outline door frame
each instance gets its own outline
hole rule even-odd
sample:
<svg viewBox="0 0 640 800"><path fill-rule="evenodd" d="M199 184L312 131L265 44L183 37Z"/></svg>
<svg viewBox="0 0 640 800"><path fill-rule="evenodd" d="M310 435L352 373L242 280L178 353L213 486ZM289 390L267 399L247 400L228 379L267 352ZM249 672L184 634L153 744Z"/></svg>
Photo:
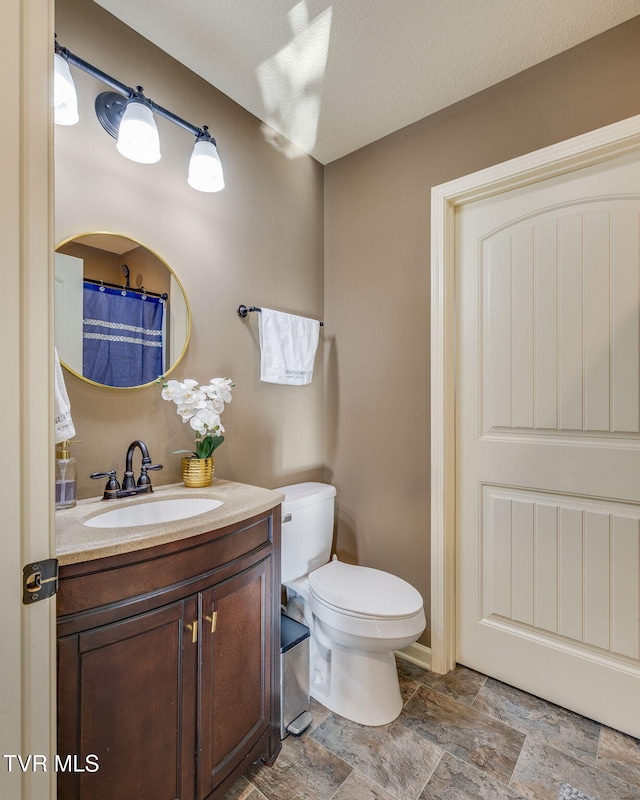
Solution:
<svg viewBox="0 0 640 800"><path fill-rule="evenodd" d="M4 633L0 658L0 754L47 757L48 772L43 772L41 758L36 771L19 769L15 758L9 772L9 758L0 759L0 796L23 800L47 800L56 796L55 773L50 767L55 750L55 599L48 599L31 606L22 605L22 567L54 555L53 472L53 118L52 112L54 7L53 0L11 0L0 5L0 13L5 41L3 51L6 74L3 126L0 130L0 158L3 168L3 189L0 199L0 222L5 270L0 305L3 328L0 346L5 391L0 398L4 430L5 468L0 486L3 530L0 542L0 627Z"/></svg>
<svg viewBox="0 0 640 800"><path fill-rule="evenodd" d="M455 306L455 247L456 209L464 204L493 196L604 161L640 148L640 115L638 115L434 187L431 193L431 563L431 670L444 674L456 665L456 481Z"/></svg>

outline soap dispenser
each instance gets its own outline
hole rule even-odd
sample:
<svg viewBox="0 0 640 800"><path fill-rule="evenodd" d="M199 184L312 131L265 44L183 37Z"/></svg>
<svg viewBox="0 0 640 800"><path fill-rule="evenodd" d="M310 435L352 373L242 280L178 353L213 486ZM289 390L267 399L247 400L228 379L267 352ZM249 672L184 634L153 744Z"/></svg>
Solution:
<svg viewBox="0 0 640 800"><path fill-rule="evenodd" d="M77 485L77 472L76 459L70 456L70 441L64 441L56 445L55 478L55 509L62 509L72 508L76 505Z"/></svg>

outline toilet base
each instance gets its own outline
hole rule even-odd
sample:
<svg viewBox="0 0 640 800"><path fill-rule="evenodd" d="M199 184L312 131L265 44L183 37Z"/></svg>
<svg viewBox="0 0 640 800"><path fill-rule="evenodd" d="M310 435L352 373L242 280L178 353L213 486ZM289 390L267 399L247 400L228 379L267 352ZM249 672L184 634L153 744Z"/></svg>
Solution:
<svg viewBox="0 0 640 800"><path fill-rule="evenodd" d="M330 650L323 653L321 648L312 654L310 694L319 702L340 716L366 726L380 726L392 722L400 714L403 705L399 684L394 651L369 652L351 649L332 643Z"/></svg>

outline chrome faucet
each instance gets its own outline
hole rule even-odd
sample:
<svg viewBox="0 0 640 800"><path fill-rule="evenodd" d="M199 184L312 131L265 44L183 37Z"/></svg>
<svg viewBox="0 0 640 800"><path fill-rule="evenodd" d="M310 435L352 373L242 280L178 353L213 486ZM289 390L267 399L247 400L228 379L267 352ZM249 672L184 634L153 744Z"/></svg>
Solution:
<svg viewBox="0 0 640 800"><path fill-rule="evenodd" d="M154 492L147 471L155 471L163 469L163 464L153 464L146 444L140 440L135 440L129 445L126 456L125 470L122 485L118 482L115 469L109 472L98 472L90 474L92 479L108 478L103 496L103 500L115 499ZM141 473L136 483L132 466L133 455L136 447L140 449L142 457Z"/></svg>

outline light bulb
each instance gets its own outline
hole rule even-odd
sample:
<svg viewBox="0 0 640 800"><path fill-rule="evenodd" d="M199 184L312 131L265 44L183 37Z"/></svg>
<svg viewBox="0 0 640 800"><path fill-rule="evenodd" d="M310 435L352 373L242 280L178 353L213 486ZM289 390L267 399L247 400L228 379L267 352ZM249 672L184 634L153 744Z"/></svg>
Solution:
<svg viewBox="0 0 640 800"><path fill-rule="evenodd" d="M133 97L128 102L119 125L117 144L117 150L128 159L141 163L155 163L161 159L159 138L151 107L143 100Z"/></svg>
<svg viewBox="0 0 640 800"><path fill-rule="evenodd" d="M63 125L72 125L77 123L79 119L77 104L77 96L74 83L66 59L58 53L54 53L54 119L56 124Z"/></svg>
<svg viewBox="0 0 640 800"><path fill-rule="evenodd" d="M196 141L189 164L188 184L196 190L204 192L217 192L225 187L222 166L215 143L209 138L204 138Z"/></svg>

